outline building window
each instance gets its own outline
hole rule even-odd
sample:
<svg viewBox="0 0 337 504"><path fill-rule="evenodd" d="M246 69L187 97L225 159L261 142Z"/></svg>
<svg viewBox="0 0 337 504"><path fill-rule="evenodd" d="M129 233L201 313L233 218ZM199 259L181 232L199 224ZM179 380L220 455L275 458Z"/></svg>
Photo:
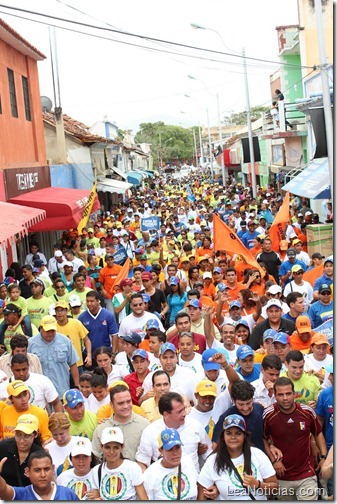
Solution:
<svg viewBox="0 0 337 504"><path fill-rule="evenodd" d="M31 121L31 111L29 93L29 85L28 80L27 78L23 76L22 79L22 83L24 99L25 110L25 114L27 121Z"/></svg>
<svg viewBox="0 0 337 504"><path fill-rule="evenodd" d="M14 77L14 73L12 69L7 68L8 78L9 87L10 99L12 116L17 118L18 116L17 102L16 95L15 84Z"/></svg>

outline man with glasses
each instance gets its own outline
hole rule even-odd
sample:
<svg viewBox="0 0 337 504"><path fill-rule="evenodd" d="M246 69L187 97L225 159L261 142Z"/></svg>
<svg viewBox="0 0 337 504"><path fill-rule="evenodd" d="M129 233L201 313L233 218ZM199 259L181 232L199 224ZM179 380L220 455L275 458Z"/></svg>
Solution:
<svg viewBox="0 0 337 504"><path fill-rule="evenodd" d="M313 300L313 289L310 283L304 280L303 279L304 269L299 265L294 265L291 270L293 280L286 285L283 292L284 297L287 297L288 294L292 292L300 292L303 296L305 300L305 304L308 310L310 305Z"/></svg>
<svg viewBox="0 0 337 504"><path fill-rule="evenodd" d="M319 288L319 300L312 304L309 309L308 314L312 322L312 327L315 328L322 324L325 321L333 317L333 302L331 299L331 295L332 293L331 288L328 284L324 283Z"/></svg>
<svg viewBox="0 0 337 504"><path fill-rule="evenodd" d="M287 251L287 259L284 260L280 267L279 273L283 286L290 282L290 278L292 274L291 270L294 265L299 265L302 267L303 271L306 271L307 267L304 262L299 259L297 259L296 252L294 248L289 248Z"/></svg>

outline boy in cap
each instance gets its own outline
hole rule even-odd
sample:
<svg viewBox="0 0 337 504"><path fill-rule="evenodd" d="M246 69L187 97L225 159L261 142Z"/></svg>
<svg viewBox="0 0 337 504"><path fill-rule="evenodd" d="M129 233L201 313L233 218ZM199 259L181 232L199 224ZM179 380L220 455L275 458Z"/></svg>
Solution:
<svg viewBox="0 0 337 504"><path fill-rule="evenodd" d="M312 323L312 327L315 328L321 325L325 321L333 317L333 302L331 298L332 292L331 287L328 283L324 283L320 285L318 292L319 300L313 303L310 307L308 311L308 315L310 318Z"/></svg>
<svg viewBox="0 0 337 504"><path fill-rule="evenodd" d="M150 372L148 368L150 363L149 359L148 354L145 349L136 349L133 354L131 358L134 369L135 371L124 377L124 381L129 387L132 399L132 403L139 406L139 399L142 395L144 391L143 387L143 383L145 378Z"/></svg>
<svg viewBox="0 0 337 504"><path fill-rule="evenodd" d="M311 322L310 318L306 315L301 315L297 317L295 324L296 330L290 337L290 342L292 350L298 350L305 354L309 353L311 344L311 338L314 333L312 330Z"/></svg>
<svg viewBox="0 0 337 504"><path fill-rule="evenodd" d="M201 423L207 434L210 439L212 439L215 423L212 417L214 402L217 396L217 387L215 382L205 379L197 384L195 392L196 404L192 408L189 414L190 417L196 420Z"/></svg>
<svg viewBox="0 0 337 504"><path fill-rule="evenodd" d="M243 378L245 380L251 383L259 378L261 369L261 365L257 363L254 363L254 350L248 345L241 345L237 350L237 363L236 370Z"/></svg>
<svg viewBox="0 0 337 504"><path fill-rule="evenodd" d="M73 319L78 319L79 315L86 310L82 310L82 305L81 300L79 296L74 294L74 295L69 296L68 301L70 309L70 312Z"/></svg>
<svg viewBox="0 0 337 504"><path fill-rule="evenodd" d="M97 415L85 409L85 401L81 392L76 389L68 389L63 396L63 403L66 414L68 416L70 423L70 434L74 436L87 437L91 442L97 423Z"/></svg>
<svg viewBox="0 0 337 504"><path fill-rule="evenodd" d="M39 328L41 320L46 313L48 313L48 308L52 303L52 299L48 298L43 295L45 289L45 285L43 281L39 278L35 278L35 280L30 284L32 293L31 297L27 299L27 307L28 315L31 319L31 323L35 325L36 328Z"/></svg>
<svg viewBox="0 0 337 504"><path fill-rule="evenodd" d="M119 345L122 350L117 353L116 358L116 364L123 365L128 369L130 373L134 372L134 367L132 361L132 357L133 353L137 350L142 340L141 336L136 332L132 332L126 335L120 335L119 338L121 341L121 345Z"/></svg>

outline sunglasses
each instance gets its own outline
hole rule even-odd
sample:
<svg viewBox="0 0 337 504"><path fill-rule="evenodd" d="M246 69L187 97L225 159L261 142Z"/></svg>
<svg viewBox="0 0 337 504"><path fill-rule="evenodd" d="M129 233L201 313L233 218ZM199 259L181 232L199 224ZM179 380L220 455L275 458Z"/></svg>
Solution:
<svg viewBox="0 0 337 504"><path fill-rule="evenodd" d="M303 275L304 271L297 271L299 272L294 272L293 275Z"/></svg>

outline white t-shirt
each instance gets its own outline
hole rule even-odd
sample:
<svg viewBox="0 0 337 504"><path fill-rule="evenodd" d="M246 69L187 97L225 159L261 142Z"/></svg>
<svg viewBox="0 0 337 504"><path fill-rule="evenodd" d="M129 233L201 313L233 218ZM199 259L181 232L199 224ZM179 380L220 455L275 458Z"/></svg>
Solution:
<svg viewBox="0 0 337 504"><path fill-rule="evenodd" d="M91 393L88 398L88 403L86 409L96 414L99 408L104 405L108 404L110 401L110 396L109 394L100 401L97 400L93 393Z"/></svg>
<svg viewBox="0 0 337 504"><path fill-rule="evenodd" d="M284 298L286 298L289 293L292 292L298 292L302 294L304 298L306 306L307 310L313 299L313 288L309 282L303 280L303 285L298 285L293 281L289 282L285 287L283 293Z"/></svg>
<svg viewBox="0 0 337 504"><path fill-rule="evenodd" d="M53 401L58 398L58 393L55 387L52 382L47 376L35 373L30 373L28 380L25 381L25 385L29 388L30 394L30 403L42 408L45 409L47 404Z"/></svg>
<svg viewBox="0 0 337 504"><path fill-rule="evenodd" d="M216 424L220 416L232 406L233 406L233 403L227 387L226 390L219 394L215 401L213 409L213 419Z"/></svg>
<svg viewBox="0 0 337 504"><path fill-rule="evenodd" d="M216 454L212 454L206 461L198 477L198 481L203 487L207 488L216 483L219 492L218 500L251 500L248 494L236 477L234 470L230 473L226 470L218 474L214 466ZM275 471L267 455L257 448L251 446L251 467L253 476L260 481L275 475ZM240 475L243 479L244 465L244 457L243 454L232 460ZM259 491L252 490L252 494L254 495L256 500L267 500L266 496Z"/></svg>
<svg viewBox="0 0 337 504"><path fill-rule="evenodd" d="M156 357L153 353L149 352L148 353L150 363L149 368L148 368L150 372L158 370L162 368L159 357Z"/></svg>
<svg viewBox="0 0 337 504"><path fill-rule="evenodd" d="M206 443L209 447L208 451L202 456L204 460L211 451L211 441L200 423L186 415L185 419L185 423L177 429L180 435L181 440L183 444L182 449L183 454L190 455L193 460L194 466L199 473L198 444L201 443ZM163 418L162 418L155 421L145 428L142 433L139 446L136 455L136 460L150 467L151 460L158 460L160 453L158 447L158 437L162 431L167 428Z"/></svg>
<svg viewBox="0 0 337 504"><path fill-rule="evenodd" d="M307 371L313 370L316 372L321 370L323 368L328 365L333 365L333 359L332 355L328 354L326 356L324 360L323 361L319 361L315 359L313 354L304 354L304 371L309 372ZM329 373L325 372L324 379L322 385L322 389L324 389L332 385L328 378L329 377Z"/></svg>
<svg viewBox="0 0 337 504"><path fill-rule="evenodd" d="M95 466L92 470L92 475L94 483L94 488L99 489L101 497L105 500L136 500L137 496L135 488L143 483L143 475L140 466L135 462L125 459L120 466L114 469L108 469L105 462L102 467L100 486L99 484L98 475L99 466Z"/></svg>
<svg viewBox="0 0 337 504"><path fill-rule="evenodd" d="M111 372L108 376L108 385L117 380L123 380L123 378L129 374L130 374L128 368L128 367L122 365L114 364Z"/></svg>
<svg viewBox="0 0 337 504"><path fill-rule="evenodd" d="M189 418L193 418L201 424L211 441L212 439L215 424L213 416L213 409L207 412L202 412L196 409L196 407L192 407L192 408L189 414Z"/></svg>
<svg viewBox="0 0 337 504"><path fill-rule="evenodd" d="M63 471L61 470L66 470L73 464L71 464L69 456L72 449L73 445L81 439L79 436L72 436L68 444L64 446L58 446L55 440L48 443L47 448L52 458L53 462L55 466L55 472L57 476Z"/></svg>
<svg viewBox="0 0 337 504"><path fill-rule="evenodd" d="M143 340L146 334L145 328L145 324L151 319L155 318L154 314L149 312L145 312L141 317L135 317L133 313L125 317L122 321L120 325L118 334L121 336L129 335L131 332L135 332L139 334ZM161 322L157 316L159 326L159 330L165 332L165 331Z"/></svg>
<svg viewBox="0 0 337 504"><path fill-rule="evenodd" d="M251 383L254 388L255 388L254 395L254 401L259 403L263 405L264 409L275 403L276 401L274 394L274 393L270 397L267 389L264 383L262 377L261 377L256 380L255 380Z"/></svg>
<svg viewBox="0 0 337 504"><path fill-rule="evenodd" d="M240 345L234 344L234 350L229 350L225 347L224 346L222 342L216 342L219 343L215 346L212 346L212 348L225 348L229 356L229 358L228 363L233 366L234 366L237 360L236 352Z"/></svg>
<svg viewBox="0 0 337 504"><path fill-rule="evenodd" d="M167 468L163 467L161 460L157 460L146 469L143 475L144 477L144 486L149 500L154 501L177 500L178 470L178 466L173 468ZM197 478L198 474L195 468L192 460L189 455L183 455L181 461L181 500L196 500L197 496Z"/></svg>
<svg viewBox="0 0 337 504"><path fill-rule="evenodd" d="M124 367L128 370L128 374L129 374L134 371L129 367L129 363L127 359L127 355L125 351L122 351L117 354L115 358L116 364L116 365Z"/></svg>
<svg viewBox="0 0 337 504"><path fill-rule="evenodd" d="M192 370L188 368L177 365L173 376L170 376L171 384L170 391L179 393L187 396L189 400L194 402L195 398L194 394L198 381L200 381ZM152 390L152 379L153 371L146 376L146 377L143 383L144 395L149 391Z"/></svg>
<svg viewBox="0 0 337 504"><path fill-rule="evenodd" d="M251 333L253 329L253 328L256 323L253 317L253 314L247 314L249 315L244 315L239 319L241 320L245 320L248 324ZM226 324L230 324L235 325L236 321L235 321L230 317L224 317L224 320L222 324L221 323L221 327Z"/></svg>
<svg viewBox="0 0 337 504"><path fill-rule="evenodd" d="M92 474L92 469L86 475L82 476L77 476L74 472L74 467L60 474L57 478L57 484L69 488L74 491L81 501L85 497L86 493L94 488L94 484Z"/></svg>
<svg viewBox="0 0 337 504"><path fill-rule="evenodd" d="M201 354L197 353L194 353L194 358L190 361L184 361L179 353L178 358L178 362L181 367L185 367L191 369L198 378L198 379L202 380L204 377L204 370L202 364L202 358Z"/></svg>

